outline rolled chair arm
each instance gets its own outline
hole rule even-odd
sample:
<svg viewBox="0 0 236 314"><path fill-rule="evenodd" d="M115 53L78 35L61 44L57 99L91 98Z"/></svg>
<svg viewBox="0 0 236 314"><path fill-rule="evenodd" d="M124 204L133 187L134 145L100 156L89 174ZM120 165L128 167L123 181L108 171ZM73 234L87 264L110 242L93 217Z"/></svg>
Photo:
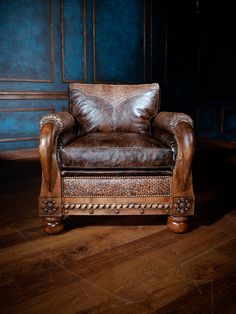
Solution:
<svg viewBox="0 0 236 314"><path fill-rule="evenodd" d="M177 128L178 123L183 122L188 123L192 128L193 126L193 121L189 115L183 113L171 112L160 112L156 117L154 123L156 126L160 128L170 132L174 134L175 132L176 126Z"/></svg>
<svg viewBox="0 0 236 314"><path fill-rule="evenodd" d="M66 112L58 112L60 113L55 113L47 115L42 118L40 122L40 129L42 129L45 124L49 123L53 123L55 126L56 130L56 134L58 135L63 132L73 127L74 125L74 119L72 115L70 113Z"/></svg>
<svg viewBox="0 0 236 314"><path fill-rule="evenodd" d="M162 112L157 115L154 121L154 126L161 129L166 131L172 134L174 139L176 143L177 151L175 164L174 171L175 178L180 190L186 190L190 177L192 166L192 162L195 150L195 137L193 129L193 122L190 116L183 113L169 112Z"/></svg>
<svg viewBox="0 0 236 314"><path fill-rule="evenodd" d="M66 112L56 113L47 115L42 118L40 124L39 150L40 160L42 168L43 176L47 187L49 191L52 191L53 187L55 183L56 173L58 172L57 155L57 142L59 135L68 130L73 128L75 124L74 123L74 118L70 113Z"/></svg>

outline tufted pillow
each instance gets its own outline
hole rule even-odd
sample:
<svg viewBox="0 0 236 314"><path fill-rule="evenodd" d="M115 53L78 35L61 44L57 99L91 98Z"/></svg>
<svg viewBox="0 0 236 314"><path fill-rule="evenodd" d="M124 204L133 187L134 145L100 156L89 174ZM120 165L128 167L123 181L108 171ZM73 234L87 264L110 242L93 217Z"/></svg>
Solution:
<svg viewBox="0 0 236 314"><path fill-rule="evenodd" d="M72 83L70 86L70 92L71 114L77 119L80 129L80 133L99 132L119 132L140 133L144 134L148 132L150 128L150 121L157 115L159 108L159 84L125 85L91 84L82 84Z"/></svg>

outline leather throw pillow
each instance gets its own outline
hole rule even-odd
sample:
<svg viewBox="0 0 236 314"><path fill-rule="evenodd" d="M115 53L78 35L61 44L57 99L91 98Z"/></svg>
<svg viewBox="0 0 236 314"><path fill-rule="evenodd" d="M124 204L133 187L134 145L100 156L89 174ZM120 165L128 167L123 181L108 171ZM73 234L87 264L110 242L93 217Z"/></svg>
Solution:
<svg viewBox="0 0 236 314"><path fill-rule="evenodd" d="M70 97L72 115L77 119L80 130L80 134L91 132L119 132L140 133L144 134L149 132L150 127L150 121L157 115L159 108L159 88L158 84L128 85L116 85L94 84L71 84Z"/></svg>

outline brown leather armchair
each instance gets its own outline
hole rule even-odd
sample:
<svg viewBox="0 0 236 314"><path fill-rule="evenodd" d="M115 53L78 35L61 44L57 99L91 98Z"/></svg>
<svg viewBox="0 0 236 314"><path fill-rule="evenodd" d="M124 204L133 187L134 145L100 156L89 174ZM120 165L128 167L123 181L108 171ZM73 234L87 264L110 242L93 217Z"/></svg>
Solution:
<svg viewBox="0 0 236 314"><path fill-rule="evenodd" d="M192 215L194 211L194 196L192 184L192 160L195 148L195 140L192 121L188 115L181 113L159 112L159 84L123 85L93 84L82 84L72 83L69 88L70 98L70 113L66 112L51 114L43 117L40 124L41 129L40 133L39 150L42 169L42 182L39 200L39 213L43 218L43 228L49 235L63 230L63 217L74 215L168 215L168 228L178 233L185 232L187 228L187 216Z"/></svg>

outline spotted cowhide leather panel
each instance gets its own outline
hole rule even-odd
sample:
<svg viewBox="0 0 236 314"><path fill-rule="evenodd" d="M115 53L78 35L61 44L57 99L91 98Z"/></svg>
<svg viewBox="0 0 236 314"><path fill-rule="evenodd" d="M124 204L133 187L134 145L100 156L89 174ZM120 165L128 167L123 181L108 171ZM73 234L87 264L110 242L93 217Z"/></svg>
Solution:
<svg viewBox="0 0 236 314"><path fill-rule="evenodd" d="M133 176L135 177L130 176L124 177L125 176L115 177L106 177L102 176L98 177L83 177L63 177L63 193L64 197L145 197L166 196L170 196L171 192L172 181L172 177L164 176Z"/></svg>

